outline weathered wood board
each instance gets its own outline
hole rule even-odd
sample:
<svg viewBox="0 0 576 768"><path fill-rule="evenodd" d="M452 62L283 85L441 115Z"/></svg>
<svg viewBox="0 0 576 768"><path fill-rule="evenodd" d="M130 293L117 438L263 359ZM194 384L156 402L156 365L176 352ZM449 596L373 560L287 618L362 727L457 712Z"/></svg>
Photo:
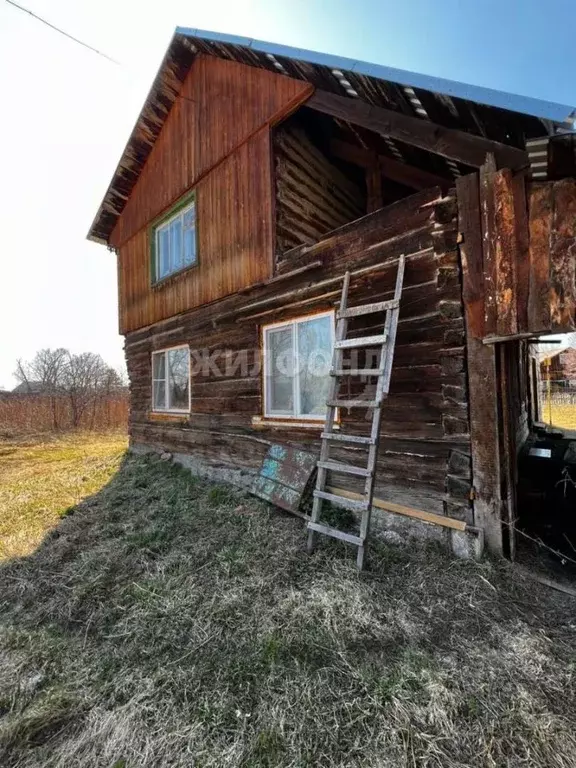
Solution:
<svg viewBox="0 0 576 768"><path fill-rule="evenodd" d="M252 492L256 495L286 510L293 512L298 512L304 491L316 466L317 455L284 445L272 444L269 449L263 461L260 472L253 485Z"/></svg>
<svg viewBox="0 0 576 768"><path fill-rule="evenodd" d="M479 183L482 249L469 248L470 253L479 252L478 263L468 265L468 279L463 287L464 296L470 307L469 330L473 337L487 340L502 340L532 334L571 331L576 328L576 181L572 179L550 182L526 184L523 174L514 174L508 169L497 171L488 164L481 169ZM479 234L475 231L466 233L468 238L476 238Z"/></svg>

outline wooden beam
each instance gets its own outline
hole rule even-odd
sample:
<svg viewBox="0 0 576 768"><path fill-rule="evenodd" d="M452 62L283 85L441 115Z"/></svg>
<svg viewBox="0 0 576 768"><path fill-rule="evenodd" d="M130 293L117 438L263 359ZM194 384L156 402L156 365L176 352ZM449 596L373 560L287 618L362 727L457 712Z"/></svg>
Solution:
<svg viewBox="0 0 576 768"><path fill-rule="evenodd" d="M528 157L525 151L459 130L447 128L433 122L370 104L362 100L338 95L317 89L304 106L363 127L378 133L467 165L479 168L484 164L487 153L494 153L499 166L516 169L528 166Z"/></svg>
<svg viewBox="0 0 576 768"><path fill-rule="evenodd" d="M345 161L367 169L377 165L384 176L388 178L418 191L438 186L445 191L454 185L454 181L449 179L379 154L370 150L355 146L347 142L339 140L333 140L330 144L330 150L337 157Z"/></svg>
<svg viewBox="0 0 576 768"><path fill-rule="evenodd" d="M484 319L483 298L482 265L484 261L482 229L480 182L478 174L472 174L458 179L456 184L458 205L464 308L465 312L468 372L470 428L474 495L474 524L484 530L486 544L491 551L501 553L503 545L501 513L498 414L498 394L495 348L483 344L481 338Z"/></svg>
<svg viewBox="0 0 576 768"><path fill-rule="evenodd" d="M398 504L377 498L373 498L373 507L378 509L416 519L432 524L438 525L463 532L470 529L464 521ZM341 496L351 500L364 500L364 495L343 489L327 486L327 490L332 494L336 496Z"/></svg>
<svg viewBox="0 0 576 768"><path fill-rule="evenodd" d="M383 197L382 180L379 168L376 165L365 170L367 201L367 213L371 213L383 207Z"/></svg>

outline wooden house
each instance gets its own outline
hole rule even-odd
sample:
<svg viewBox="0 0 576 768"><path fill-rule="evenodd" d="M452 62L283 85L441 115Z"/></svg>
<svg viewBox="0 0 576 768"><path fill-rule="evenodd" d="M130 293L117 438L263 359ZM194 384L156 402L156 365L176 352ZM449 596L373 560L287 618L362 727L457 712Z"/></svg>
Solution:
<svg viewBox="0 0 576 768"><path fill-rule="evenodd" d="M376 497L481 527L492 551L508 551L515 512L516 455L530 428L532 416L527 341L540 334L574 329L575 301L576 184L570 108L326 55L230 36L177 28L88 236L117 254L120 332L124 335L131 393L130 438L134 449L167 451L199 473L250 487L271 444L282 444L318 454L329 371L323 363L332 351L334 311L346 269L351 271L351 303L375 302L392 296L399 255L405 255L406 267L390 392L382 419ZM369 423L355 413L340 411L340 430L361 432ZM353 463L360 449L349 446L341 452ZM350 488L350 477L335 477L334 484ZM358 318L356 332L366 335L366 323ZM311 350L318 364L311 374L308 366ZM366 389L366 381L349 385Z"/></svg>

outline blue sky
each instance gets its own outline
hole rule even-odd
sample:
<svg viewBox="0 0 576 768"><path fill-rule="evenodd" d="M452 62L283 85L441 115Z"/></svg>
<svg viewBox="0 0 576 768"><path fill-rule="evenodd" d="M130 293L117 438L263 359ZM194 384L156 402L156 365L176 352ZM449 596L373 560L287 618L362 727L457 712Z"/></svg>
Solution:
<svg viewBox="0 0 576 768"><path fill-rule="evenodd" d="M2 234L0 298L0 386L11 387L16 357L29 357L42 346L66 346L75 351L99 351L111 365L122 365L122 339L118 336L115 256L84 239L174 28L178 25L233 33L333 53L568 104L576 104L576 82L573 52L576 4L567 0L478 2L471 0L405 0L401 1L281 0L162 0L161 4L130 0L20 0L23 5L121 62L119 67L68 40L6 3L0 3L0 88L2 93L0 215Z"/></svg>

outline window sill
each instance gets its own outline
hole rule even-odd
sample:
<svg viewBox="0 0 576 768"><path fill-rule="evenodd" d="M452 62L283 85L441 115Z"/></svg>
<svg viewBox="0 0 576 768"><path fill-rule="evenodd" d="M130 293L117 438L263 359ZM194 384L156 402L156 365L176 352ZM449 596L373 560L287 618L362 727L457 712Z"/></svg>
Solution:
<svg viewBox="0 0 576 768"><path fill-rule="evenodd" d="M154 421L167 421L181 423L188 421L190 417L190 412L153 411L148 412L148 419Z"/></svg>
<svg viewBox="0 0 576 768"><path fill-rule="evenodd" d="M306 429L318 431L324 431L325 425L325 420L314 420L291 418L284 419L271 417L253 416L251 423L253 428L260 429L272 428L299 429ZM334 429L336 432L339 428L339 424L334 424Z"/></svg>

